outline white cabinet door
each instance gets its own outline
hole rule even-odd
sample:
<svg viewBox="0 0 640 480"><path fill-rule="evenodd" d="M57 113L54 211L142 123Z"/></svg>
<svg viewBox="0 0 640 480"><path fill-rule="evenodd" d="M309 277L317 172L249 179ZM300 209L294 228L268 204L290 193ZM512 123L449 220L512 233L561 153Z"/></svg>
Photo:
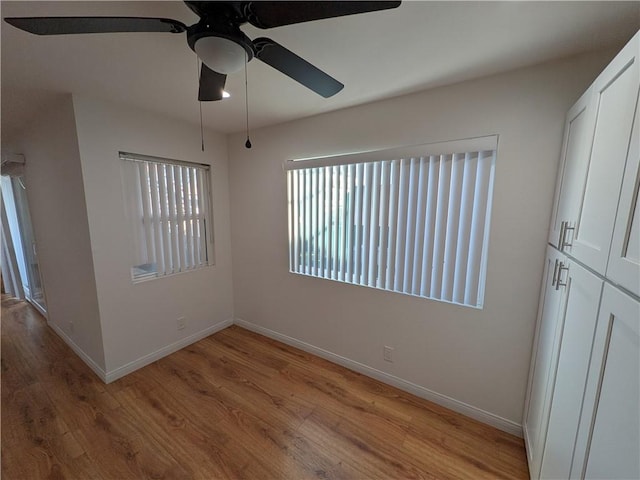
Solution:
<svg viewBox="0 0 640 480"><path fill-rule="evenodd" d="M596 333L575 457L571 473L571 478L604 479L640 479L640 302L607 284L604 289Z"/></svg>
<svg viewBox="0 0 640 480"><path fill-rule="evenodd" d="M595 121L595 104L591 101L592 91L590 87L580 98L569 111L566 116L562 149L556 184L552 215L549 234L549 243L557 248L561 248L561 234L564 234L564 227L568 222L572 227L577 220L584 191L588 167L589 154Z"/></svg>
<svg viewBox="0 0 640 480"><path fill-rule="evenodd" d="M640 205L639 201L640 173L640 101L636 103L636 108L633 131L628 153L619 204L615 222L613 237L607 268L607 277L636 295L640 296Z"/></svg>
<svg viewBox="0 0 640 480"><path fill-rule="evenodd" d="M603 281L576 263L569 261L568 272L564 267L559 269L558 278L560 285L566 284L566 304L560 307L561 336L560 347L547 432L542 461L540 477L544 479L564 479L569 477L588 371L591 351Z"/></svg>
<svg viewBox="0 0 640 480"><path fill-rule="evenodd" d="M581 210L571 239L571 232L567 235L570 246L563 250L601 274L605 274L620 191L631 134L633 120L640 83L640 69L638 65L640 53L640 34L637 34L632 40L609 65L593 84L593 99L597 106L597 113L587 179Z"/></svg>
<svg viewBox="0 0 640 480"><path fill-rule="evenodd" d="M560 266L566 264L567 260L565 256L552 247L548 247L537 321L529 378L528 390L523 422L523 428L531 478L537 478L539 475L548 419L560 338L558 326L559 308L564 289L556 288L557 277Z"/></svg>

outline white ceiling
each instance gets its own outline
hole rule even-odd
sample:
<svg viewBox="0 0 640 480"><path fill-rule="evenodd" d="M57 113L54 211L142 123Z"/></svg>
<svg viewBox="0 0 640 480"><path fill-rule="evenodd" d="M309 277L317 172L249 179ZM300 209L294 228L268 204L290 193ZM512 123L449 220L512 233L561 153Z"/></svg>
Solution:
<svg viewBox="0 0 640 480"><path fill-rule="evenodd" d="M262 30L246 25L242 29L251 38L267 35L344 83L345 89L332 98L324 99L257 60L250 62L248 70L250 122L253 128L274 124L376 100L496 73L585 51L621 45L640 28L640 2L439 2L405 1L397 9ZM23 32L1 22L2 135L6 140L56 93L71 92L128 104L195 123L200 122L197 95L198 81L196 57L186 44L186 34L129 33L40 37ZM0 3L2 16L141 16L173 18L189 25L199 20L182 2L29 2L4 2ZM232 98L202 104L205 125L224 133L243 131L245 119L244 76L241 72L228 77L226 89Z"/></svg>

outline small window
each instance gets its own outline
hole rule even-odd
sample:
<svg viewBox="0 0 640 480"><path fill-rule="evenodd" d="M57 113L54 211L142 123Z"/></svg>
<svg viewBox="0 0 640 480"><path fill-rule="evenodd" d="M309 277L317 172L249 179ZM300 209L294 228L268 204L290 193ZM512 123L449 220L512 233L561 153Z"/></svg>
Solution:
<svg viewBox="0 0 640 480"><path fill-rule="evenodd" d="M123 177L125 203L132 225L134 242L131 275L134 282L196 269L213 264L213 233L210 203L209 166L120 152Z"/></svg>
<svg viewBox="0 0 640 480"><path fill-rule="evenodd" d="M390 150L286 162L288 195L290 272L297 273L480 308L483 304L492 193L497 143L497 136Z"/></svg>

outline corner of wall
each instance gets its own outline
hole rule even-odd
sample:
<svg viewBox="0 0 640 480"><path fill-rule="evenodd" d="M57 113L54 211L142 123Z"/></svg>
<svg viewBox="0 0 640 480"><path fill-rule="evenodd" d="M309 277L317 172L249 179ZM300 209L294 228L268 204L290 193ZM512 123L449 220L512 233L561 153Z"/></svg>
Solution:
<svg viewBox="0 0 640 480"><path fill-rule="evenodd" d="M105 366L105 361L92 260L77 134L72 95L61 95L37 114L16 137L14 144L26 156L25 175L28 200L46 297L49 324L63 339L100 376Z"/></svg>

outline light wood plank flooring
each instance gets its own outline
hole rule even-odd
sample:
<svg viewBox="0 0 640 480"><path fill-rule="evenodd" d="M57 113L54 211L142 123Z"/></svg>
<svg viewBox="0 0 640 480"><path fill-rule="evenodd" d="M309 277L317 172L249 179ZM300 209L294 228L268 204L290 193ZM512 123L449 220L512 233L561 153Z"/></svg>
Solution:
<svg viewBox="0 0 640 480"><path fill-rule="evenodd" d="M2 303L1 400L2 479L210 479L223 478L278 479L332 478L375 479L417 478L440 479L529 478L522 440L314 356L234 326L201 341L109 385L103 384L46 324L40 315L28 304L4 298Z"/></svg>

